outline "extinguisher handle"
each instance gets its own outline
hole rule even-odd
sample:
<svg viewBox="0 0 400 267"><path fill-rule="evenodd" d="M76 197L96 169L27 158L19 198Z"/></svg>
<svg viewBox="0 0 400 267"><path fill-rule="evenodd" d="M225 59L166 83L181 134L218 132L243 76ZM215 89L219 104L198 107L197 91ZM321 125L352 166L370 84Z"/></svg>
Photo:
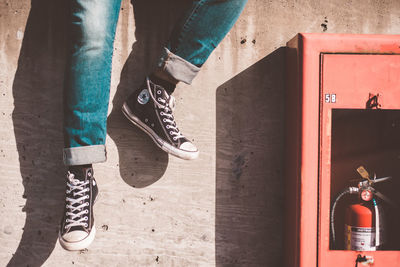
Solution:
<svg viewBox="0 0 400 267"><path fill-rule="evenodd" d="M391 176L386 176L388 177L383 177L379 178L373 177L375 178L371 181L374 183L377 183L382 182L388 180L392 178Z"/></svg>

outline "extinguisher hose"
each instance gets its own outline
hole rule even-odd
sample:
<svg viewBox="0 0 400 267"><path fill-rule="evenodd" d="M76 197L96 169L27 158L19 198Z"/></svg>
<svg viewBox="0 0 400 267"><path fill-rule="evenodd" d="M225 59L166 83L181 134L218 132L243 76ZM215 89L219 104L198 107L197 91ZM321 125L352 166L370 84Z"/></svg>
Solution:
<svg viewBox="0 0 400 267"><path fill-rule="evenodd" d="M374 197L373 202L373 203L375 211L375 246L377 250L380 245L380 220L379 208L376 200Z"/></svg>
<svg viewBox="0 0 400 267"><path fill-rule="evenodd" d="M344 196L348 194L354 194L358 192L358 188L352 187L348 187L341 191L336 197L332 204L331 209L331 215L330 219L331 229L331 245L332 249L335 249L336 244L335 225L335 220L334 222L335 216L335 212L336 206L340 199Z"/></svg>

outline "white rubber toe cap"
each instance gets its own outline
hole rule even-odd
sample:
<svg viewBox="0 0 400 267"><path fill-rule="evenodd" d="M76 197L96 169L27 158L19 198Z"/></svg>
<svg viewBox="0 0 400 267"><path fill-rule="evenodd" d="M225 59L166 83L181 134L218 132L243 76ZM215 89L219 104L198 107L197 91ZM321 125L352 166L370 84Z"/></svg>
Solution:
<svg viewBox="0 0 400 267"><path fill-rule="evenodd" d="M87 232L83 231L73 231L61 236L61 233L59 233L59 241L61 245L64 249L72 251L75 250L81 250L87 248L93 241L94 240L96 231L95 226L93 226L89 234Z"/></svg>
<svg viewBox="0 0 400 267"><path fill-rule="evenodd" d="M72 231L62 236L63 239L67 242L78 242L84 239L88 236L88 233L84 231Z"/></svg>
<svg viewBox="0 0 400 267"><path fill-rule="evenodd" d="M198 150L196 146L195 146L190 142L185 142L181 144L179 148L182 150L188 151L191 152L197 152Z"/></svg>

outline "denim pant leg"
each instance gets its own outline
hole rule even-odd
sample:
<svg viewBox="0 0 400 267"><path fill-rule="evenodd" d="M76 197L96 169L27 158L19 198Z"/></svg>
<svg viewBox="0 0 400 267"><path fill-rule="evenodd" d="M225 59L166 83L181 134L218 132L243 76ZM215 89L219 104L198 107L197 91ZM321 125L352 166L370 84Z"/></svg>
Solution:
<svg viewBox="0 0 400 267"><path fill-rule="evenodd" d="M69 165L79 165L106 161L105 141L106 137L106 123L108 107L114 36L119 14L121 0L71 0L70 35L70 48L68 52L64 92L64 164Z"/></svg>
<svg viewBox="0 0 400 267"><path fill-rule="evenodd" d="M191 7L184 15L174 28L168 43L164 49L158 63L158 67L162 70L166 72L177 80L190 84L200 69L211 53L217 46L233 26L241 13L247 1L248 0L193 0Z"/></svg>

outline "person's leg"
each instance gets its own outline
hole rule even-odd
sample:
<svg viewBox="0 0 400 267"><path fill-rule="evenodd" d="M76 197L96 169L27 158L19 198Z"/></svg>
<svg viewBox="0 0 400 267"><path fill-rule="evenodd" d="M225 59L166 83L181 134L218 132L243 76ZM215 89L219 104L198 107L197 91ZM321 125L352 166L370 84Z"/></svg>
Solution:
<svg viewBox="0 0 400 267"><path fill-rule="evenodd" d="M197 149L179 130L172 114L175 101L172 95L176 84L180 81L190 84L206 60L232 27L246 4L247 0L193 0L191 6L185 13L181 20L176 24L169 40L160 57L157 68L149 77L141 87L130 95L122 107L123 114L133 123L149 135L160 148L171 154L184 159L196 159L199 153Z"/></svg>
<svg viewBox="0 0 400 267"><path fill-rule="evenodd" d="M190 84L198 72L209 56L222 40L233 26L241 13L247 1L248 0L194 0L190 9L186 12L182 18L175 26L168 42L158 62L158 68L155 72L156 75L165 79L169 77L176 81L181 81Z"/></svg>
<svg viewBox="0 0 400 267"><path fill-rule="evenodd" d="M106 124L109 96L114 35L120 8L120 0L70 0L71 8L69 46L65 79L64 96L64 162L69 168L67 179L66 206L61 226L59 239L62 246L69 250L78 250L86 248L94 239L95 231L93 213L93 206L97 193L97 186L93 176L92 163L106 161L105 139L106 135Z"/></svg>
<svg viewBox="0 0 400 267"><path fill-rule="evenodd" d="M105 143L106 135L106 123L109 98L113 44L121 0L73 0L71 4L72 13L70 27L70 49L68 53L68 63L66 71L64 95L64 161L66 165L80 165L106 161Z"/></svg>

